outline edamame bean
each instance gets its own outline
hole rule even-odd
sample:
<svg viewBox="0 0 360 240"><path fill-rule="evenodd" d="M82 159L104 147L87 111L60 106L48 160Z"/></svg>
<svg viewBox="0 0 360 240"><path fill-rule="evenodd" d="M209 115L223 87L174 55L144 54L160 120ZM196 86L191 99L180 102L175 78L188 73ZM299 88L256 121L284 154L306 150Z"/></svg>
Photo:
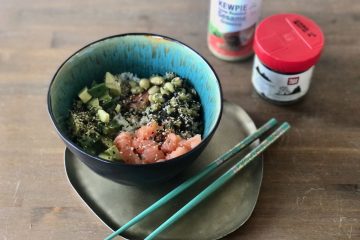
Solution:
<svg viewBox="0 0 360 240"><path fill-rule="evenodd" d="M163 88L172 93L175 91L174 86L172 83L168 82L165 83Z"/></svg>
<svg viewBox="0 0 360 240"><path fill-rule="evenodd" d="M162 95L161 93L154 93L152 98L153 102L158 103L163 103L165 100Z"/></svg>
<svg viewBox="0 0 360 240"><path fill-rule="evenodd" d="M183 82L183 80L181 78L177 77L176 77L172 79L171 82L172 83L174 87L181 87Z"/></svg>
<svg viewBox="0 0 360 240"><path fill-rule="evenodd" d="M159 76L155 76L150 78L150 82L155 85L162 85L164 82L164 78Z"/></svg>
<svg viewBox="0 0 360 240"><path fill-rule="evenodd" d="M168 106L166 109L167 114L171 114L171 113L175 112L175 108Z"/></svg>
<svg viewBox="0 0 360 240"><path fill-rule="evenodd" d="M138 84L136 81L131 80L130 79L129 84L131 87L132 88L136 87Z"/></svg>
<svg viewBox="0 0 360 240"><path fill-rule="evenodd" d="M150 81L148 79L144 78L139 81L139 86L146 90L150 88Z"/></svg>
<svg viewBox="0 0 360 240"><path fill-rule="evenodd" d="M171 103L169 104L173 107L176 107L178 105L177 101L175 97L172 97L169 102Z"/></svg>
<svg viewBox="0 0 360 240"><path fill-rule="evenodd" d="M153 111L157 111L161 108L161 104L157 103L154 103L150 105L150 110Z"/></svg>
<svg viewBox="0 0 360 240"><path fill-rule="evenodd" d="M149 94L148 99L151 103L154 102L153 99L153 95Z"/></svg>
<svg viewBox="0 0 360 240"><path fill-rule="evenodd" d="M160 93L163 95L168 95L171 93L165 89L163 87L161 88L160 89Z"/></svg>
<svg viewBox="0 0 360 240"><path fill-rule="evenodd" d="M133 87L131 89L131 93L134 94L138 94L144 91L144 89L138 86Z"/></svg>
<svg viewBox="0 0 360 240"><path fill-rule="evenodd" d="M152 86L148 91L149 94L154 94L159 92L160 88L157 86Z"/></svg>
<svg viewBox="0 0 360 240"><path fill-rule="evenodd" d="M190 98L188 94L181 92L179 92L178 95L180 100L186 101L184 100L190 100Z"/></svg>

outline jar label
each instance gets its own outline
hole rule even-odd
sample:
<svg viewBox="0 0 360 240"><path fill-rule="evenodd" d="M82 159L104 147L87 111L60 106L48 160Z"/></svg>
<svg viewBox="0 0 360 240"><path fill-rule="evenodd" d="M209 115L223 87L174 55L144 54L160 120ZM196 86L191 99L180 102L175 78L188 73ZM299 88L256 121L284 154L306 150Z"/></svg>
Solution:
<svg viewBox="0 0 360 240"><path fill-rule="evenodd" d="M256 55L255 55L253 67L252 78L252 83L257 92L262 95L269 99L277 101L286 102L296 100L300 98L306 94L309 88L314 66L304 72L297 74L292 75L275 72L269 69L263 65Z"/></svg>
<svg viewBox="0 0 360 240"><path fill-rule="evenodd" d="M261 11L260 10L262 0L212 0L211 3L210 11L209 34L208 41L213 51L225 56L242 56L249 55L252 51L252 45L256 23L259 20Z"/></svg>

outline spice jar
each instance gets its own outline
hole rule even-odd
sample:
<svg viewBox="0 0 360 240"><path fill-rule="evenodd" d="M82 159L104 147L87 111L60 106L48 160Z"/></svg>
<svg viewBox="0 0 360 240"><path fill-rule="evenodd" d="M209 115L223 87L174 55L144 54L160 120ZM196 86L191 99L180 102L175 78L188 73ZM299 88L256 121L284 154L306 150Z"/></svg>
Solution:
<svg viewBox="0 0 360 240"><path fill-rule="evenodd" d="M308 18L297 14L277 14L269 17L263 20L258 26L255 33L254 42L254 49L255 55L252 76L252 83L257 93L265 99L277 104L287 104L295 102L304 97L310 87L311 79L315 64L317 63L324 45L324 37L322 32L318 25Z"/></svg>
<svg viewBox="0 0 360 240"><path fill-rule="evenodd" d="M233 61L244 59L252 55L253 53L252 46L256 24L260 17L262 0L211 0L210 13L210 17L208 29L208 47L213 54L222 60Z"/></svg>

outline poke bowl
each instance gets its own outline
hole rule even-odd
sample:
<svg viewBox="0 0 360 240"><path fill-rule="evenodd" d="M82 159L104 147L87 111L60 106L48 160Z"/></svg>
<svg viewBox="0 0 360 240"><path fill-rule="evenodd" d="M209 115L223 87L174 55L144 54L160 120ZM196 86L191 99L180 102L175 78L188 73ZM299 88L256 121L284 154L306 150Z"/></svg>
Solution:
<svg viewBox="0 0 360 240"><path fill-rule="evenodd" d="M156 34L130 33L108 37L91 43L74 53L59 67L49 85L47 101L49 116L58 134L70 151L94 172L116 182L128 185L147 185L165 181L175 176L193 163L208 144L218 126L221 117L223 102L220 82L213 68L200 54L186 45L174 39Z"/></svg>

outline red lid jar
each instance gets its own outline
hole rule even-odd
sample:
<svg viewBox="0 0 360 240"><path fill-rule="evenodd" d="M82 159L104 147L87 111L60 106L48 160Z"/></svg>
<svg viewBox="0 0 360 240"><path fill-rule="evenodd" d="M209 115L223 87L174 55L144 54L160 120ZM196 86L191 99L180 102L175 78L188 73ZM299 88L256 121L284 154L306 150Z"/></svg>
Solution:
<svg viewBox="0 0 360 240"><path fill-rule="evenodd" d="M253 69L252 82L255 89L261 96L276 103L290 103L298 100L306 94L310 85L312 73L322 51L324 44L324 36L319 26L314 22L308 18L298 14L277 14L264 19L256 28L253 48L254 46L255 57Z"/></svg>

